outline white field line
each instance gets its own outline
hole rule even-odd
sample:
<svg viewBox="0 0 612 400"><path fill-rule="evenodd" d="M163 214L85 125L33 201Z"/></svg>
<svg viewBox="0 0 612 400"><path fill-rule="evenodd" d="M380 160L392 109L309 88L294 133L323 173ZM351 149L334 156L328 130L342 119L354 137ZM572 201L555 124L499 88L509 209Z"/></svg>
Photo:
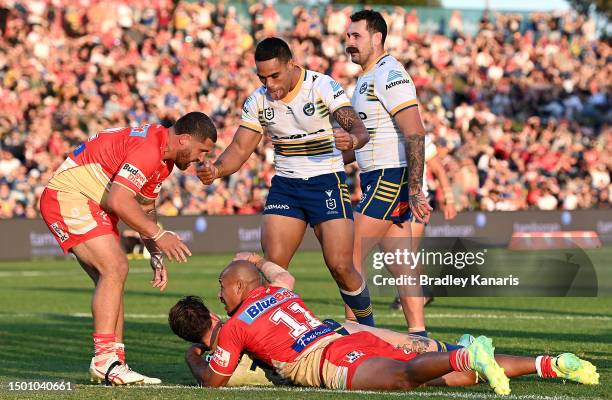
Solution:
<svg viewBox="0 0 612 400"><path fill-rule="evenodd" d="M483 399L532 400L587 400L586 398L563 396L523 395L517 395L499 396L492 393L476 393L453 391L433 391L429 392L421 391L399 392L363 391L344 391L314 388L288 387L261 387L253 386L251 387L233 387L218 389L229 392L265 392L272 393L286 392L290 397L290 393L303 392L320 393L341 394L339 393L367 396L378 395L427 398L434 397L440 397L472 400ZM194 390L203 390L198 386L146 385L143 386L130 386L129 389L146 390L161 390L165 389ZM596 400L600 398L589 397L588 400ZM83 389L88 385L82 385ZM111 389L112 387L105 387Z"/></svg>
<svg viewBox="0 0 612 400"><path fill-rule="evenodd" d="M472 314L450 313L432 313L427 315L428 319L506 319L511 318L517 320L569 320L567 321L577 320L612 321L612 316L606 316L556 315L507 314L502 315L490 314ZM69 316L75 318L91 318L91 313L70 313L66 314L56 313L0 313L0 318L8 318L19 317L23 318L40 317L55 315ZM150 314L126 313L124 318L131 319L166 319L168 314ZM337 314L339 315L321 315L321 317L343 320L345 315ZM377 313L376 317L388 318L393 317L394 314Z"/></svg>

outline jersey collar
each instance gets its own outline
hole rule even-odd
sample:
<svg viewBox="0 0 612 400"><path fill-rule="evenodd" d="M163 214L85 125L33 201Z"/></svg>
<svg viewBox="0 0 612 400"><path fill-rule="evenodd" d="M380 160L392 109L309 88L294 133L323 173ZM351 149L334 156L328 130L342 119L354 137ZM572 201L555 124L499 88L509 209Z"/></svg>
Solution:
<svg viewBox="0 0 612 400"><path fill-rule="evenodd" d="M383 58L389 54L386 52L385 52L382 54L376 59L367 66L363 71L362 75L366 74L367 73Z"/></svg>
<svg viewBox="0 0 612 400"><path fill-rule="evenodd" d="M289 103L290 102L296 97L300 90L305 79L305 69L302 67L300 67L301 70L300 77L297 84L296 85L281 101L285 103Z"/></svg>

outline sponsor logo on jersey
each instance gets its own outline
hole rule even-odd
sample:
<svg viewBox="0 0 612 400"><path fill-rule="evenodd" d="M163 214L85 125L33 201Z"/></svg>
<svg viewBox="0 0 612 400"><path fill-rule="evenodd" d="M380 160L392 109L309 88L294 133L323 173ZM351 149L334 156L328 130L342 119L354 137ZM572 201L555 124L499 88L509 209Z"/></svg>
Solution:
<svg viewBox="0 0 612 400"><path fill-rule="evenodd" d="M360 118L360 119L364 120L367 119L367 114L366 114L363 112L359 112L358 114Z"/></svg>
<svg viewBox="0 0 612 400"><path fill-rule="evenodd" d="M304 105L303 110L304 114L308 116L312 116L314 114L315 110L314 104L311 102L309 102Z"/></svg>
<svg viewBox="0 0 612 400"><path fill-rule="evenodd" d="M401 71L396 70L392 70L388 72L387 83L400 79L401 79L404 77Z"/></svg>
<svg viewBox="0 0 612 400"><path fill-rule="evenodd" d="M367 88L367 82L365 82L360 86L359 91L360 94L364 94L366 92Z"/></svg>
<svg viewBox="0 0 612 400"><path fill-rule="evenodd" d="M359 351L353 351L345 355L345 359L347 362L352 364L354 362L360 358L365 354Z"/></svg>
<svg viewBox="0 0 612 400"><path fill-rule="evenodd" d="M132 128L129 134L129 136L134 137L146 137L147 135L148 130L151 125L147 124L142 126Z"/></svg>
<svg viewBox="0 0 612 400"><path fill-rule="evenodd" d="M398 217L404 215L409 209L409 207L408 202L399 202L398 204L391 214L392 217Z"/></svg>
<svg viewBox="0 0 612 400"><path fill-rule="evenodd" d="M335 210L337 206L336 200L332 198L330 198L326 200L326 207L330 210Z"/></svg>
<svg viewBox="0 0 612 400"><path fill-rule="evenodd" d="M256 319L271 308L281 304L290 299L296 298L300 297L298 295L289 290L283 288L278 290L273 294L256 301L243 311L238 318L240 320L248 324L252 324Z"/></svg>
<svg viewBox="0 0 612 400"><path fill-rule="evenodd" d="M213 356L213 361L220 366L225 368L229 365L230 357L230 352L217 345L216 351L215 352Z"/></svg>
<svg viewBox="0 0 612 400"><path fill-rule="evenodd" d="M53 231L60 240L61 244L62 243L69 239L69 235L60 227L60 222L56 222L50 225Z"/></svg>
<svg viewBox="0 0 612 400"><path fill-rule="evenodd" d="M270 107L264 109L264 118L269 121L273 119L274 117L274 110Z"/></svg>
<svg viewBox="0 0 612 400"><path fill-rule="evenodd" d="M319 338L332 332L334 332L326 325L322 325L304 334L291 346L294 351L299 352L303 351L305 347L317 340Z"/></svg>
<svg viewBox="0 0 612 400"><path fill-rule="evenodd" d="M386 91L387 90L395 86L403 84L409 84L411 83L409 79L403 79L389 83L385 86Z"/></svg>
<svg viewBox="0 0 612 400"><path fill-rule="evenodd" d="M162 187L162 183L161 182L157 184L153 192L154 193L156 194L159 193Z"/></svg>
<svg viewBox="0 0 612 400"><path fill-rule="evenodd" d="M334 81L331 81L330 84L332 88L333 91L336 92L343 89L342 88L341 86L338 82Z"/></svg>
<svg viewBox="0 0 612 400"><path fill-rule="evenodd" d="M284 204L268 204L270 205L266 205L264 208L265 211L270 210L289 210L290 208L288 205Z"/></svg>
<svg viewBox="0 0 612 400"><path fill-rule="evenodd" d="M118 174L118 175L126 179L140 190L147 181L146 176L136 167L129 163L125 163L122 167Z"/></svg>
<svg viewBox="0 0 612 400"><path fill-rule="evenodd" d="M335 99L344 94L345 93L343 89L341 89L341 90L336 93L335 93L333 98Z"/></svg>

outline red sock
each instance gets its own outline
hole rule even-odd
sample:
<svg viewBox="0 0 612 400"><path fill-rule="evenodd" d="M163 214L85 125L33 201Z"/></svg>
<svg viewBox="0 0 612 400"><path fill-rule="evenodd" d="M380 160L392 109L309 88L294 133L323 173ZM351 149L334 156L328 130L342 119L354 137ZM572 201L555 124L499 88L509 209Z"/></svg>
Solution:
<svg viewBox="0 0 612 400"><path fill-rule="evenodd" d="M536 358L535 365L536 363L536 368L538 376L545 378L553 378L557 377L556 372L552 369L552 365L553 357L547 355L543 355Z"/></svg>
<svg viewBox="0 0 612 400"><path fill-rule="evenodd" d="M123 343L115 343L115 352L117 355L120 361L124 364L126 363L125 360L125 347Z"/></svg>
<svg viewBox="0 0 612 400"><path fill-rule="evenodd" d="M93 333L94 349L95 355L96 357L107 354L111 353L115 353L115 334L107 334Z"/></svg>
<svg viewBox="0 0 612 400"><path fill-rule="evenodd" d="M454 350L449 353L449 360L452 367L454 371L464 372L466 371L470 371L471 369L469 365L468 352L463 348Z"/></svg>

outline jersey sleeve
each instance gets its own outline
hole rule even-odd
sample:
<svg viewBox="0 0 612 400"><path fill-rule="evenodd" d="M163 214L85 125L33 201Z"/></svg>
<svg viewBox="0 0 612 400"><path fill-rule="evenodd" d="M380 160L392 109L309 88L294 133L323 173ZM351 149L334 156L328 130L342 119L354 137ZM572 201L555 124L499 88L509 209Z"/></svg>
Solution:
<svg viewBox="0 0 612 400"><path fill-rule="evenodd" d="M229 320L221 329L219 333L217 346L209 365L214 372L220 375L231 376L237 367L240 360L241 354L244 348L244 344L241 337L238 327Z"/></svg>
<svg viewBox="0 0 612 400"><path fill-rule="evenodd" d="M392 117L396 115L399 111L409 108L417 106L418 103L416 95L416 90L413 81L404 69L399 67L381 70L376 72L374 80L374 85L375 93L382 104Z"/></svg>
<svg viewBox="0 0 612 400"><path fill-rule="evenodd" d="M130 150L128 155L123 161L112 182L122 185L135 193L141 193L146 184L149 182L150 178L159 167L161 162L161 156L150 156L153 154L159 153L159 149L152 145L144 144Z"/></svg>
<svg viewBox="0 0 612 400"><path fill-rule="evenodd" d="M263 133L264 130L259 119L259 111L256 99L257 92L247 98L244 103L242 110L240 125L241 126L259 133Z"/></svg>
<svg viewBox="0 0 612 400"><path fill-rule="evenodd" d="M429 161L437 155L437 149L430 136L428 134L425 138L425 162Z"/></svg>
<svg viewBox="0 0 612 400"><path fill-rule="evenodd" d="M332 115L339 108L352 105L341 85L330 77L326 75L320 77L317 89L321 98Z"/></svg>

